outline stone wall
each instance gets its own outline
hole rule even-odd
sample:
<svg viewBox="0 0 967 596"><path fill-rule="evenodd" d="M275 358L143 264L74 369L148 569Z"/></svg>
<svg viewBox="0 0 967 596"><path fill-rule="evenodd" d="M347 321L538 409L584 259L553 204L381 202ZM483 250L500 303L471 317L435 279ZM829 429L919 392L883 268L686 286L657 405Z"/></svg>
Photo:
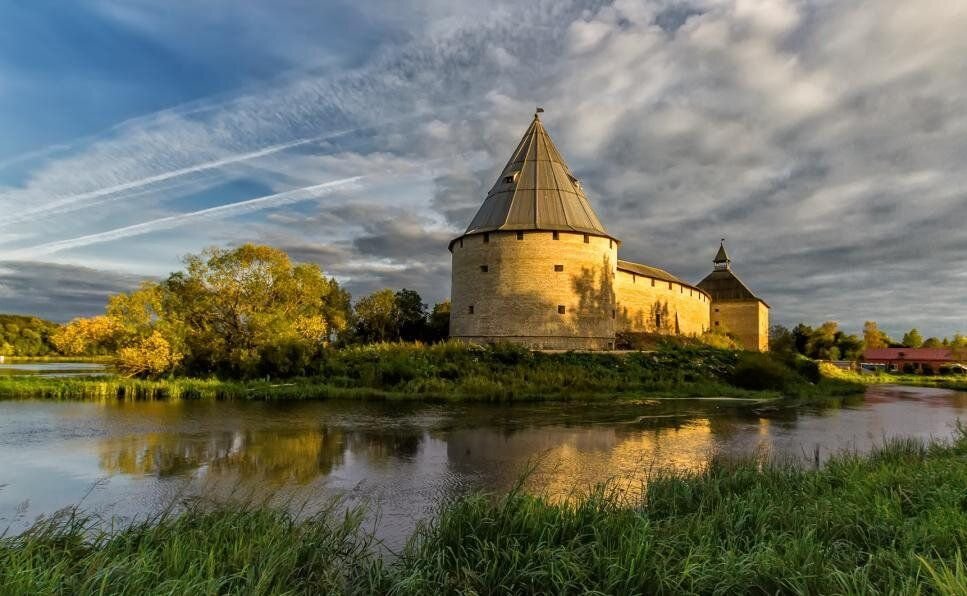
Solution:
<svg viewBox="0 0 967 596"><path fill-rule="evenodd" d="M717 331L730 333L736 337L743 348L750 350L765 351L769 349L768 341L769 321L769 308L761 300L743 300L741 301L723 301L713 302L711 306L711 318L713 329Z"/></svg>
<svg viewBox="0 0 967 596"><path fill-rule="evenodd" d="M616 330L620 332L636 332L693 335L700 335L710 328L710 299L708 295L694 287L671 281L659 279L618 269L615 287L618 307Z"/></svg>
<svg viewBox="0 0 967 596"><path fill-rule="evenodd" d="M614 276L616 272L618 242L608 238L561 231L556 233L545 231L524 231L522 240L514 230L466 235L452 243L452 298L450 335L454 339L477 342L510 341L538 349L608 349L613 347L615 326Z"/></svg>

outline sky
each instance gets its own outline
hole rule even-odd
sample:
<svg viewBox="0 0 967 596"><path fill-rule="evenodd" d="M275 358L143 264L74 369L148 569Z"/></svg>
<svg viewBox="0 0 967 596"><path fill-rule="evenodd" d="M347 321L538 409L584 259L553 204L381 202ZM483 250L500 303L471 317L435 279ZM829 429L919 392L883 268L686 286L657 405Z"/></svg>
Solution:
<svg viewBox="0 0 967 596"><path fill-rule="evenodd" d="M381 287L417 289L430 304L449 296L450 257L446 243L465 228L532 118L535 106L544 106L543 121L610 233L621 240L620 258L660 266L694 284L708 272L720 238L725 236L735 272L772 307L773 323L836 321L853 333L871 318L896 337L915 325L925 336L967 333L967 34L967 3L944 0L813 0L575 1L353 0L77 0L6 1L0 26L0 312L35 314L61 321L103 312L106 296L179 269L184 255L250 241L280 246L297 260L315 262L358 297Z"/></svg>

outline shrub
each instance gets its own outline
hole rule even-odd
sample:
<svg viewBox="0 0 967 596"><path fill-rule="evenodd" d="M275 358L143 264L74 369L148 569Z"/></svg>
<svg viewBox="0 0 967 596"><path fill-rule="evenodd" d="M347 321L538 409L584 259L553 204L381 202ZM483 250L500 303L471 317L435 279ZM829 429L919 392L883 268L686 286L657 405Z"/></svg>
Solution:
<svg viewBox="0 0 967 596"><path fill-rule="evenodd" d="M753 390L772 390L781 391L796 383L797 379L795 373L788 367L776 359L764 354L754 353L745 353L740 357L732 374L731 383L738 387Z"/></svg>

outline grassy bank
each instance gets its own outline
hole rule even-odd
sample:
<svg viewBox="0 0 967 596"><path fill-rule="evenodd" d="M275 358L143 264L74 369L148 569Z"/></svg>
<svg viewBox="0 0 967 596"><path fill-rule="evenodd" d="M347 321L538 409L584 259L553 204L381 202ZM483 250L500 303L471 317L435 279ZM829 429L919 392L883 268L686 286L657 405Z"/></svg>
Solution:
<svg viewBox="0 0 967 596"><path fill-rule="evenodd" d="M314 376L274 381L243 381L181 378L146 380L119 378L64 378L14 377L0 378L0 397L35 397L59 399L323 399L327 398L510 401L612 399L617 397L656 396L682 397L707 396L773 398L785 396L804 398L854 393L863 388L848 381L828 380L801 364L766 356L698 346L667 345L653 352L615 353L536 353L514 346L471 347L452 343L427 346L416 344L382 344L328 351L322 361L313 363Z"/></svg>
<svg viewBox="0 0 967 596"><path fill-rule="evenodd" d="M642 501L626 502L605 487L561 505L517 491L498 497L477 494L449 502L413 536L403 553L391 562L380 560L371 537L360 529L360 511L338 515L333 509L299 521L283 512L259 508L194 506L128 527L113 528L75 511L38 523L22 535L0 539L0 586L10 593L122 593L369 594L578 593L641 594L701 593L770 594L780 593L829 594L912 593L959 594L967 593L967 494L967 433L953 442L926 444L911 440L894 441L869 456L843 455L816 471L752 460L711 462L701 474L657 474Z"/></svg>
<svg viewBox="0 0 967 596"><path fill-rule="evenodd" d="M967 391L967 375L926 375L886 373L870 374L862 374L851 371L845 371L827 363L822 363L820 367L823 375L829 378L862 385L892 384L914 386L943 388L959 391Z"/></svg>

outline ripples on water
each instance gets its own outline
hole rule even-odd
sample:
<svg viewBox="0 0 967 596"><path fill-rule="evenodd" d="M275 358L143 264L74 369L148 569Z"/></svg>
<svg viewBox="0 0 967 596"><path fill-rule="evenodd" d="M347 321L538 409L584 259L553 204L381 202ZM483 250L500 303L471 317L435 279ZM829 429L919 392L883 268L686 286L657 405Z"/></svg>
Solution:
<svg viewBox="0 0 967 596"><path fill-rule="evenodd" d="M864 396L834 401L824 407L761 413L754 402L701 400L654 400L610 404L434 405L407 403L317 402L263 403L225 402L80 402L0 401L0 527L21 528L36 516L84 500L84 506L120 516L146 515L178 499L193 496L267 498L309 505L337 496L351 503L367 503L378 515L378 530L391 546L399 546L418 520L427 516L445 499L476 489L501 491L511 487L525 469L533 469L526 482L527 489L559 499L608 479L633 494L655 468L700 469L712 455L765 454L811 463L817 447L822 458L841 450L865 451L891 436L948 437L957 418L966 416L967 394L935 389L874 387Z"/></svg>

